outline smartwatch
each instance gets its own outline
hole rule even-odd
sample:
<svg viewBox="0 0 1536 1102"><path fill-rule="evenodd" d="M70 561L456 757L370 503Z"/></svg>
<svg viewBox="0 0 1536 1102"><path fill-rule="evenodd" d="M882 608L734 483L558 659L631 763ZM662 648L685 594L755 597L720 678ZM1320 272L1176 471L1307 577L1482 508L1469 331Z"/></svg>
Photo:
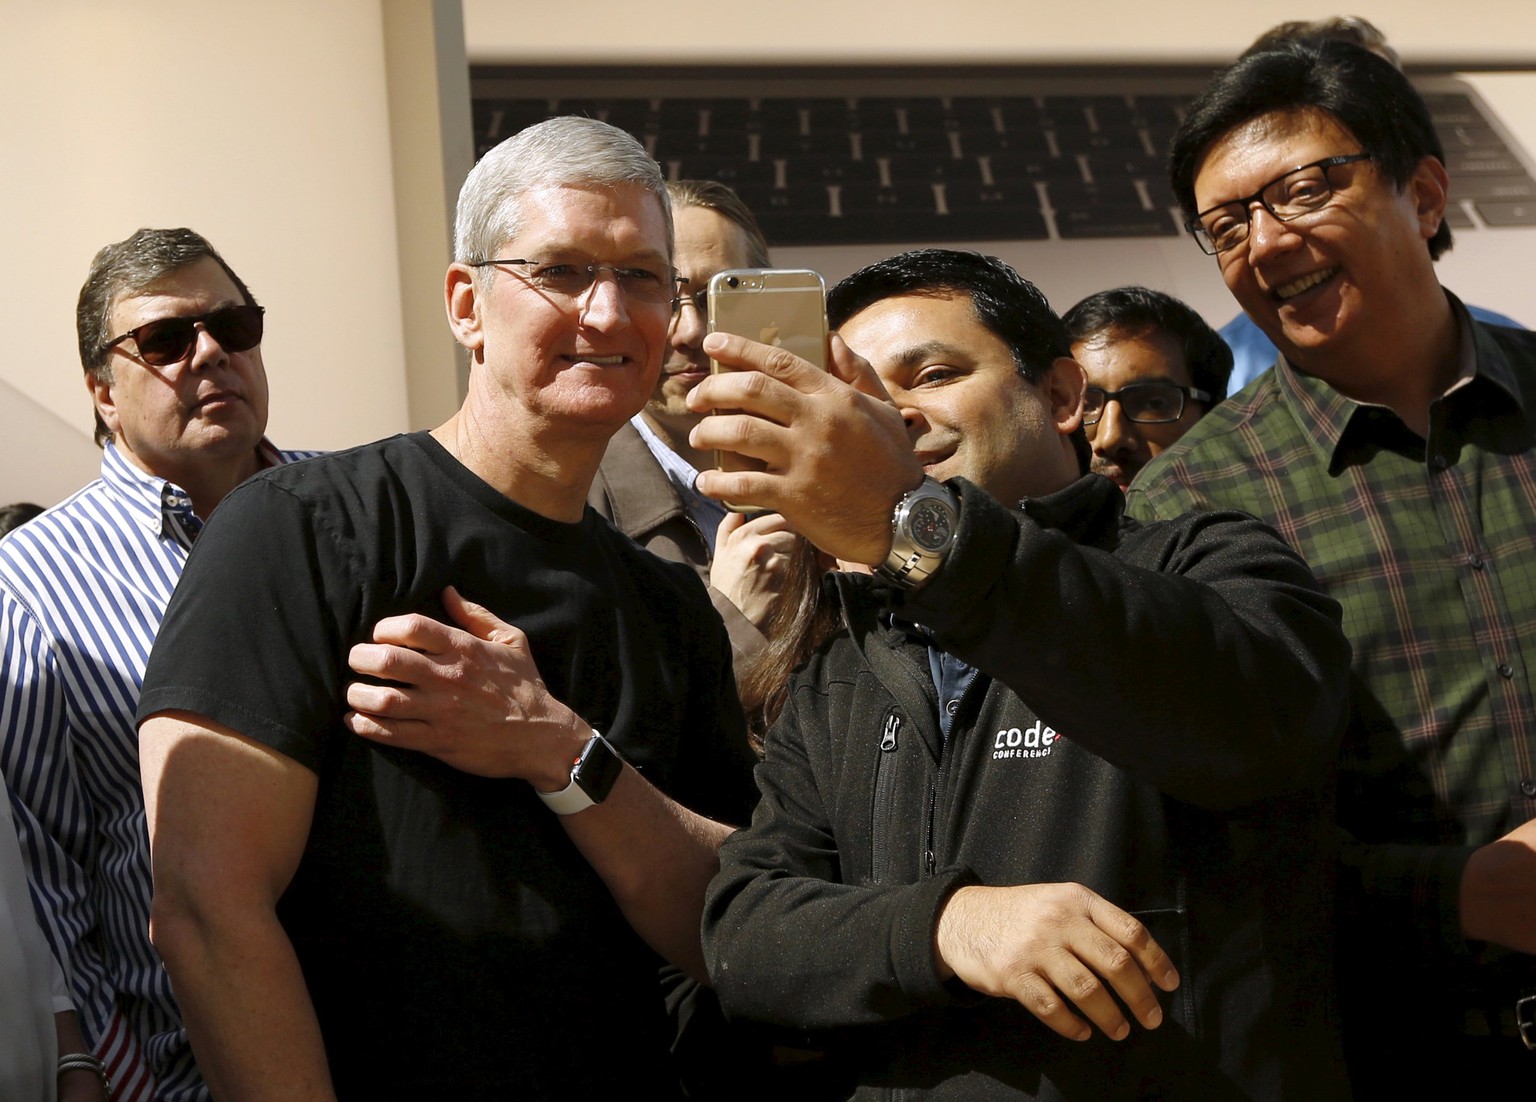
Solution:
<svg viewBox="0 0 1536 1102"><path fill-rule="evenodd" d="M558 815L574 814L601 803L606 799L624 768L624 761L610 743L594 730L590 738L573 764L568 785L557 792L537 792L540 799Z"/></svg>
<svg viewBox="0 0 1536 1102"><path fill-rule="evenodd" d="M907 591L913 591L921 587L943 563L953 546L958 523L959 502L951 490L931 477L925 477L923 483L903 497L894 510L892 520L892 547L885 561L875 571L879 577Z"/></svg>

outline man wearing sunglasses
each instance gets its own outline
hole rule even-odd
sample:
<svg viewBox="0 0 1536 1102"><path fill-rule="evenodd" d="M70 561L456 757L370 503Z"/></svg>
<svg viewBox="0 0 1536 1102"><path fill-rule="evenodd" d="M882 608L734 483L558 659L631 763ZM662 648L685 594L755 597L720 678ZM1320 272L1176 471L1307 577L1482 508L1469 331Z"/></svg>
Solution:
<svg viewBox="0 0 1536 1102"><path fill-rule="evenodd" d="M1347 1047L1357 1088L1379 1098L1464 1095L1470 1083L1536 1083L1536 765L1536 381L1536 335L1475 320L1438 281L1433 261L1452 244L1446 210L1452 191L1440 143L1423 100L1393 64L1355 45L1290 44L1246 57L1219 75L1190 109L1170 152L1171 179L1192 232L1241 306L1282 353L1275 369L1212 412L1143 473L1129 494L1129 509L1141 518L1174 516L1192 508L1238 508L1265 519L1290 540L1341 605L1353 645L1351 717L1340 760L1341 989Z"/></svg>
<svg viewBox="0 0 1536 1102"><path fill-rule="evenodd" d="M549 120L515 135L482 157L462 187L444 299L450 327L470 356L467 398L445 424L253 478L224 504L189 563L146 672L139 733L155 876L154 933L180 997L199 1062L218 1098L676 1098L657 955L700 977L699 911L725 827L712 820L742 821L756 796L725 631L694 571L648 554L585 506L606 443L653 396L675 299L670 210L658 166L632 137L591 118Z"/></svg>
<svg viewBox="0 0 1536 1102"><path fill-rule="evenodd" d="M98 252L77 302L78 341L103 456L100 479L14 533L0 547L0 764L16 797L16 815L39 919L67 976L87 1043L105 1061L122 1098L206 1099L163 967L148 940L151 877L133 717L150 648L195 538L226 494L249 475L299 456L277 452L264 438L269 394L261 354L264 314L245 284L204 238L188 229L144 229Z"/></svg>
<svg viewBox="0 0 1536 1102"><path fill-rule="evenodd" d="M1225 342L1194 310L1171 296L1142 287L1122 287L1088 296L1064 314L1073 356L1085 371L1084 425L1093 450L1092 470L1116 482L1123 491L1146 464L1177 440L1224 395L1234 357Z"/></svg>

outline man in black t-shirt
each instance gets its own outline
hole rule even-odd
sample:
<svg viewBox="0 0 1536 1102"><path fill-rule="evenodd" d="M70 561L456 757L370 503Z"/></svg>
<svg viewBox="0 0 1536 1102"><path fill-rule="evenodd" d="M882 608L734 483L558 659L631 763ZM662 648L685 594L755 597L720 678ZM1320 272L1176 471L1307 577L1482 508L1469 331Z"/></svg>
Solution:
<svg viewBox="0 0 1536 1102"><path fill-rule="evenodd" d="M486 155L465 181L445 293L450 325L472 359L464 407L443 426L289 468L231 495L198 541L150 662L138 716L155 875L154 934L185 1010L192 1043L216 1096L550 1098L668 1092L656 954L700 976L699 910L720 841L751 802L750 771L724 632L693 572L646 555L585 508L584 498L609 437L644 405L656 382L674 295L669 208L657 167L627 134L591 120L565 118L527 129Z"/></svg>

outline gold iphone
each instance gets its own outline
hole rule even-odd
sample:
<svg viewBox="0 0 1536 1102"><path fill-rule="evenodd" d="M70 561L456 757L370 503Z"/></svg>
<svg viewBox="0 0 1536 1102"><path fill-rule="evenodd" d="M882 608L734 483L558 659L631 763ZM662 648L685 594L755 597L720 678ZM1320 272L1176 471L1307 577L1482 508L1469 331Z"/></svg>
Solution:
<svg viewBox="0 0 1536 1102"><path fill-rule="evenodd" d="M710 332L725 332L765 344L783 348L825 371L828 339L824 280L816 271L793 269L738 269L718 272L708 285L708 320ZM735 453L721 451L716 454L718 468L724 471L763 470L761 462ZM734 370L711 360L711 372ZM733 511L750 512L752 507L726 503Z"/></svg>

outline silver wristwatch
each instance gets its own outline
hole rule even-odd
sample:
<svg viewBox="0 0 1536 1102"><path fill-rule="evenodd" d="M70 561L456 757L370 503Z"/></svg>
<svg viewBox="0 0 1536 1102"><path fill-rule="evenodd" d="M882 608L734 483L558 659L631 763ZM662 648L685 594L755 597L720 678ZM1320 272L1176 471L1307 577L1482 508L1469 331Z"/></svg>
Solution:
<svg viewBox="0 0 1536 1102"><path fill-rule="evenodd" d="M933 478L927 476L921 485L904 496L894 510L892 520L892 547L885 561L875 570L878 576L908 591L919 589L944 562L954 543L958 521L959 502L955 494Z"/></svg>

